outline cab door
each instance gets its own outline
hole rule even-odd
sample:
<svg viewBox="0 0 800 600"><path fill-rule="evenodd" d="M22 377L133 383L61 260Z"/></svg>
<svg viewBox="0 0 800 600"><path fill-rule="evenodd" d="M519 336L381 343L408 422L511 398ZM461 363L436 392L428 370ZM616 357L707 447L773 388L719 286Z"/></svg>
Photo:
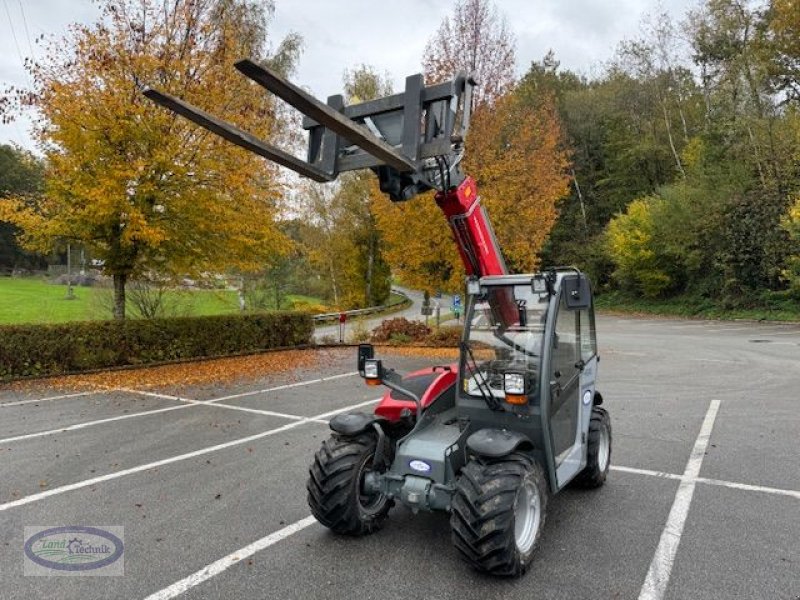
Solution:
<svg viewBox="0 0 800 600"><path fill-rule="evenodd" d="M551 338L550 365L549 372L550 398L548 416L553 460L559 489L580 470L581 442L579 431L581 423L580 405L581 373L579 334L579 311L571 310L567 305L566 294L561 293Z"/></svg>
<svg viewBox="0 0 800 600"><path fill-rule="evenodd" d="M588 427L592 408L597 367L596 343L591 288L585 275L578 273L561 276L557 295L552 299L553 306L550 310L548 341L543 367L542 390L543 397L542 412L544 439L549 462L551 483L555 489L560 489L576 476L585 466Z"/></svg>

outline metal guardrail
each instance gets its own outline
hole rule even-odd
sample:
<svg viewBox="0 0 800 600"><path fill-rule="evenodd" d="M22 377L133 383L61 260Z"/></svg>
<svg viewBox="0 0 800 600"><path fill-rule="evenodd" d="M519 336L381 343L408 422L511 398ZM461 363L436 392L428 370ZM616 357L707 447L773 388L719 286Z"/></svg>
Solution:
<svg viewBox="0 0 800 600"><path fill-rule="evenodd" d="M398 289L392 289L391 292L404 297L404 301L378 306L361 309L356 309L316 315L313 316L314 321L318 323L331 321L334 322L340 320L340 315L344 314L348 317L375 314L397 306L411 300L406 293Z"/></svg>

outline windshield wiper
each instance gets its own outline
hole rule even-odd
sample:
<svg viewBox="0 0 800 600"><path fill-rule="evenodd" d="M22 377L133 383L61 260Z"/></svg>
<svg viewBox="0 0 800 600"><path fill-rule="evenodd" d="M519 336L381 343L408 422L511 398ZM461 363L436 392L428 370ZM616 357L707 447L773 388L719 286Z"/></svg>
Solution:
<svg viewBox="0 0 800 600"><path fill-rule="evenodd" d="M476 361L469 345L465 342L461 342L461 349L467 354L469 359L464 361L470 376L475 382L477 387L484 400L491 410L498 411L503 411L505 410L501 403L495 398L487 381L482 372L478 369ZM470 359L474 368L469 364Z"/></svg>

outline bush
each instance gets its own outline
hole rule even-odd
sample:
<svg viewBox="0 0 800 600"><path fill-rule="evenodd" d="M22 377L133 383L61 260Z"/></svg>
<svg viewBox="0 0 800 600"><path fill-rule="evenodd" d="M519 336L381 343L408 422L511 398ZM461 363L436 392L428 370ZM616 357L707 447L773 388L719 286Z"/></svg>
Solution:
<svg viewBox="0 0 800 600"><path fill-rule="evenodd" d="M460 343L463 329L459 326L444 326L431 332L427 337L425 342L433 346L444 347L458 347Z"/></svg>
<svg viewBox="0 0 800 600"><path fill-rule="evenodd" d="M616 267L613 277L623 289L637 292L648 298L659 297L671 284L669 276L658 268L658 257L653 247L653 233L655 228L653 220L653 205L662 201L656 198L646 198L633 201L629 204L625 213L618 215L609 223L607 231L608 251Z"/></svg>
<svg viewBox="0 0 800 600"><path fill-rule="evenodd" d="M308 314L294 312L249 314L115 321L80 322L52 325L24 325L0 326L0 380L23 377L53 375L114 367L138 365L254 352L281 347L290 347L309 343L313 330L313 322Z"/></svg>
<svg viewBox="0 0 800 600"><path fill-rule="evenodd" d="M374 330L371 338L373 342L382 343L390 342L393 338L397 341L404 340L405 342L414 341L423 341L431 330L421 322L415 321L410 321L402 317L384 320L379 327Z"/></svg>

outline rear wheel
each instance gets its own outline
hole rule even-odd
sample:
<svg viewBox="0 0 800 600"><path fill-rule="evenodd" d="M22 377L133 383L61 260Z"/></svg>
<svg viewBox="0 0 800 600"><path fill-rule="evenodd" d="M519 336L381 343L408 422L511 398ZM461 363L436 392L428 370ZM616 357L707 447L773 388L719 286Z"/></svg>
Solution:
<svg viewBox="0 0 800 600"><path fill-rule="evenodd" d="M361 535L371 533L381 526L393 504L384 494L365 494L363 487L365 474L372 470L372 461L377 446L376 436L369 433L350 438L334 436L324 441L311 466L307 486L309 505L312 513L318 521L335 532L340 534ZM391 456L388 442L383 456Z"/></svg>
<svg viewBox="0 0 800 600"><path fill-rule="evenodd" d="M512 455L503 460L485 464L474 460L467 464L457 482L451 513L451 525L453 542L464 560L477 569L496 575L515 576L523 574L531 562L540 539L546 516L547 488L542 470L539 465L524 455Z"/></svg>
<svg viewBox="0 0 800 600"><path fill-rule="evenodd" d="M599 407L593 407L588 433L587 463L585 468L578 475L575 480L577 485L587 488L595 488L604 485L610 465L612 438L610 417L607 411Z"/></svg>

